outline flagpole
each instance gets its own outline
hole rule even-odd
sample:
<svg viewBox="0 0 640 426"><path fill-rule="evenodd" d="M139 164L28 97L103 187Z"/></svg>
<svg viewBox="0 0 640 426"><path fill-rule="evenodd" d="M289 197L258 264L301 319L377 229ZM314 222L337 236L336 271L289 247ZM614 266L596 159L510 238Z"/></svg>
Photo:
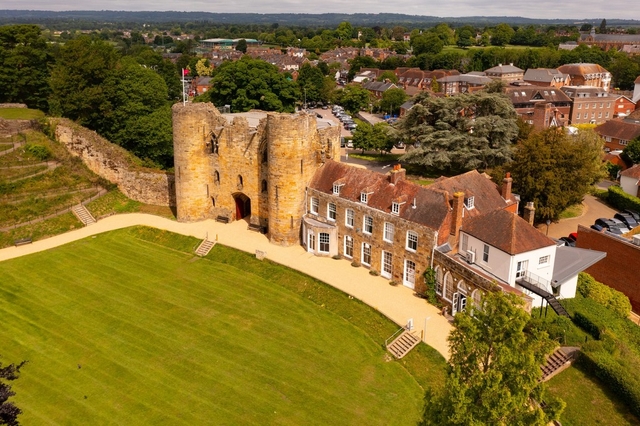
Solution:
<svg viewBox="0 0 640 426"><path fill-rule="evenodd" d="M185 85L186 81L185 76L185 70L186 69L182 68L182 75L183 101L183 106L186 106L186 101L187 99Z"/></svg>

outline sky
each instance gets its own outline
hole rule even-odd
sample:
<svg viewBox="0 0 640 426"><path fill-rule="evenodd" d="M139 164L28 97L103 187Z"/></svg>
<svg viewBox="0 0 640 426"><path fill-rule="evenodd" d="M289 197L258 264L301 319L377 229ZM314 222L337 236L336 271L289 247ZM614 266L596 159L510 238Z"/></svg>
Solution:
<svg viewBox="0 0 640 426"><path fill-rule="evenodd" d="M325 0L319 1L297 0L192 0L177 1L173 0L38 0L1 0L0 9L29 10L49 10L54 11L77 10L173 11L198 11L226 13L391 13L448 17L473 16L518 16L530 18L561 18L584 19L605 18L640 19L640 1L636 0L504 0L450 0L446 1L428 0L416 0L409 2L395 2L387 0Z"/></svg>

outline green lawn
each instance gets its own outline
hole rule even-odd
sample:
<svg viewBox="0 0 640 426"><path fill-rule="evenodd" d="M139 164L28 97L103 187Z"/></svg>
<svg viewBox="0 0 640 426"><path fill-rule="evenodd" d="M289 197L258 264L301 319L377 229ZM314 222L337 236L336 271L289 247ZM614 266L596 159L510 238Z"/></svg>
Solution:
<svg viewBox="0 0 640 426"><path fill-rule="evenodd" d="M596 378L586 375L580 368L572 366L553 378L548 382L548 392L563 399L567 404L560 420L563 426L617 425L615 426L638 425L638 420L620 400L617 396L608 391L604 385Z"/></svg>
<svg viewBox="0 0 640 426"><path fill-rule="evenodd" d="M32 109L24 108L0 108L0 118L9 119L36 119L43 118L45 114L41 111Z"/></svg>
<svg viewBox="0 0 640 426"><path fill-rule="evenodd" d="M297 272L218 245L204 260L190 254L198 240L138 227L98 235L56 249L0 263L0 350L4 363L28 359L19 380L14 383L15 401L23 409L22 424L358 424L415 424L419 416L423 392L419 384L442 383L444 360L424 345L405 362L391 361L381 344L396 326L360 302Z"/></svg>

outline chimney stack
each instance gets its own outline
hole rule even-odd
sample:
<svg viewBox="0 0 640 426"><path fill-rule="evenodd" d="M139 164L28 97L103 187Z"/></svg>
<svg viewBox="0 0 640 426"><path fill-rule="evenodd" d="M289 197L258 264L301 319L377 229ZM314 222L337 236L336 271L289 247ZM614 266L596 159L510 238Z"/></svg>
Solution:
<svg viewBox="0 0 640 426"><path fill-rule="evenodd" d="M532 202L527 202L527 203L524 208L523 219L527 221L530 225L534 226L535 210L534 203Z"/></svg>
<svg viewBox="0 0 640 426"><path fill-rule="evenodd" d="M457 192L453 194L453 205L452 220L450 234L453 235L457 242L460 228L462 224L463 213L464 209L464 200L465 192Z"/></svg>
<svg viewBox="0 0 640 426"><path fill-rule="evenodd" d="M406 170L402 168L400 164L396 164L393 168L389 173L389 179L390 183L395 185L395 184L401 180L404 180L406 176Z"/></svg>
<svg viewBox="0 0 640 426"><path fill-rule="evenodd" d="M502 198L506 201L509 201L511 198L512 183L513 179L510 177L510 173L508 171L506 175L506 176L503 180L503 184L501 190L501 194Z"/></svg>

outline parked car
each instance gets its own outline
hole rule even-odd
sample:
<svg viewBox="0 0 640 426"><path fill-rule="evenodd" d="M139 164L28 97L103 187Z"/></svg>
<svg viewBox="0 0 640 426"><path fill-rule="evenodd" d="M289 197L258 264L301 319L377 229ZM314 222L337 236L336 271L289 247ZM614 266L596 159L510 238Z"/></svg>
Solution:
<svg viewBox="0 0 640 426"><path fill-rule="evenodd" d="M599 225L595 224L594 224L590 226L590 228L596 230L596 231L601 232L603 231L603 227Z"/></svg>
<svg viewBox="0 0 640 426"><path fill-rule="evenodd" d="M611 221L610 219L604 218L598 218L595 222L595 224L600 226L604 229L608 229L607 230L611 227L616 227L615 222Z"/></svg>
<svg viewBox="0 0 640 426"><path fill-rule="evenodd" d="M349 123L344 125L345 129L351 131L355 130L357 128L357 124L353 123Z"/></svg>
<svg viewBox="0 0 640 426"><path fill-rule="evenodd" d="M394 145L395 147L395 148L399 149L403 149L405 148L405 144L403 142L399 142Z"/></svg>
<svg viewBox="0 0 640 426"><path fill-rule="evenodd" d="M577 242L578 234L574 232L575 233L570 233L568 237L570 239L575 242Z"/></svg>
<svg viewBox="0 0 640 426"><path fill-rule="evenodd" d="M566 246L575 247L576 244L575 241L572 240L567 237L561 237L560 240L564 242Z"/></svg>
<svg viewBox="0 0 640 426"><path fill-rule="evenodd" d="M630 214L635 220L636 222L640 224L640 213L634 210L627 209L622 212Z"/></svg>
<svg viewBox="0 0 640 426"><path fill-rule="evenodd" d="M624 213L615 213L614 218L619 220L623 222L626 226L628 229L632 229L639 225L638 224L638 223L631 214L622 212Z"/></svg>
<svg viewBox="0 0 640 426"><path fill-rule="evenodd" d="M620 231L620 234L623 234L629 232L629 228L627 227L625 223L620 220L616 218L609 219L614 222L615 226L614 227Z"/></svg>

